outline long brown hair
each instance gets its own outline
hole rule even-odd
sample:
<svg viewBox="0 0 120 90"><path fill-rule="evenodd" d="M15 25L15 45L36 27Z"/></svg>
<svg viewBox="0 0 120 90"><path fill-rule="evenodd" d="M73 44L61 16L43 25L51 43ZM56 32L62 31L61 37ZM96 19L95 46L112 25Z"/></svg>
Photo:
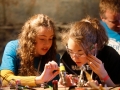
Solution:
<svg viewBox="0 0 120 90"><path fill-rule="evenodd" d="M25 22L24 26L22 28L21 33L20 33L18 38L19 42L19 47L17 51L18 55L19 56L21 61L20 66L19 74L22 75L35 75L34 73L35 69L33 65L33 63L35 56L35 46L36 42L35 40L37 33L37 32L36 28L41 26L44 27L48 27L52 28L52 29L54 32L54 36L52 45L48 52L47 51L46 55L42 56L42 60L45 62L47 62L51 60L56 60L55 56L56 54L56 43L55 28L53 21L46 15L41 14L37 14L37 15L32 16L29 20Z"/></svg>

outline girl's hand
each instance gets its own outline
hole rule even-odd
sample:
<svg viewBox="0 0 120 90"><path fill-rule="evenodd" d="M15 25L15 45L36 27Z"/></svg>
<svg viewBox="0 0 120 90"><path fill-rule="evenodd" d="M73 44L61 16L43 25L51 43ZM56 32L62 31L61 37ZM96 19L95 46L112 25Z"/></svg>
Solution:
<svg viewBox="0 0 120 90"><path fill-rule="evenodd" d="M95 89L100 89L101 86L102 88L102 85L97 82L99 81L95 80L91 80L93 81L89 81L84 85L90 87L91 87Z"/></svg>
<svg viewBox="0 0 120 90"><path fill-rule="evenodd" d="M40 76L36 77L36 83L42 83L47 82L51 80L57 75L59 74L59 68L56 62L55 61L51 61L46 64L45 65L44 70ZM55 72L54 73L54 71L55 71Z"/></svg>
<svg viewBox="0 0 120 90"><path fill-rule="evenodd" d="M87 60L88 58L88 63L93 71L100 77L98 78L103 78L107 75L107 71L105 70L104 65L101 60L100 60L94 56L92 55L88 55Z"/></svg>
<svg viewBox="0 0 120 90"><path fill-rule="evenodd" d="M87 86L91 86L90 83L93 83L98 86L99 84L97 80L91 80L93 81L89 81L84 85Z"/></svg>

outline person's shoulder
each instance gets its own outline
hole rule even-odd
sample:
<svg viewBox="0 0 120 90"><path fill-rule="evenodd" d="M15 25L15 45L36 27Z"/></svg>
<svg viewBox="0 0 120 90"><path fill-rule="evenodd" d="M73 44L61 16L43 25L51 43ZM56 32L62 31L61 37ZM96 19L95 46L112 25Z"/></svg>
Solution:
<svg viewBox="0 0 120 90"><path fill-rule="evenodd" d="M18 40L12 40L8 42L5 47L7 49L14 49L18 48Z"/></svg>
<svg viewBox="0 0 120 90"><path fill-rule="evenodd" d="M12 45L17 46L18 44L18 40L12 40L8 42L7 45Z"/></svg>
<svg viewBox="0 0 120 90"><path fill-rule="evenodd" d="M114 50L114 48L110 46L106 45L105 45L103 49L108 50Z"/></svg>
<svg viewBox="0 0 120 90"><path fill-rule="evenodd" d="M12 40L7 43L9 44L18 44L18 40Z"/></svg>
<svg viewBox="0 0 120 90"><path fill-rule="evenodd" d="M112 54L116 55L114 54L119 55L117 51L112 47L107 45L105 45L103 49L103 51L112 55Z"/></svg>
<svg viewBox="0 0 120 90"><path fill-rule="evenodd" d="M69 57L70 56L67 51L65 51L62 56L63 57Z"/></svg>
<svg viewBox="0 0 120 90"><path fill-rule="evenodd" d="M64 53L65 54L63 54L61 59L67 62L69 62L66 60L72 61L71 57L70 56L66 50Z"/></svg>

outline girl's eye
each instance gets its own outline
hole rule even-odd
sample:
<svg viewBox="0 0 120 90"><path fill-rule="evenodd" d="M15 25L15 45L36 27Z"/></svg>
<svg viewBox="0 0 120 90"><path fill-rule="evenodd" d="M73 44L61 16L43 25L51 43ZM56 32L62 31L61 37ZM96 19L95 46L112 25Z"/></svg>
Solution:
<svg viewBox="0 0 120 90"><path fill-rule="evenodd" d="M80 55L84 55L82 54L77 54Z"/></svg>
<svg viewBox="0 0 120 90"><path fill-rule="evenodd" d="M68 52L73 53L71 50L68 50Z"/></svg>
<svg viewBox="0 0 120 90"><path fill-rule="evenodd" d="M39 39L43 41L44 40L46 39Z"/></svg>
<svg viewBox="0 0 120 90"><path fill-rule="evenodd" d="M53 40L53 38L52 38L48 40Z"/></svg>

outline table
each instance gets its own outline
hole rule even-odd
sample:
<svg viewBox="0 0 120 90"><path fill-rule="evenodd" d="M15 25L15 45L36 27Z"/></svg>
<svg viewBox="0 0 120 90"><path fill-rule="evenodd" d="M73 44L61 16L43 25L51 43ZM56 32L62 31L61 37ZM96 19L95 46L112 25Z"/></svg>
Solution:
<svg viewBox="0 0 120 90"><path fill-rule="evenodd" d="M52 90L54 89L46 88L48 89L40 88L35 88L35 90ZM58 88L58 90L68 90L70 88Z"/></svg>
<svg viewBox="0 0 120 90"><path fill-rule="evenodd" d="M89 88L84 88L74 89L70 89L71 90L101 90L99 89L94 89L87 87ZM103 89L104 90L120 90L120 87L117 87L112 89L112 87L108 87ZM35 90L52 90L54 89L46 88L48 89L40 88L35 88ZM70 90L68 89L70 88L58 88L58 90Z"/></svg>
<svg viewBox="0 0 120 90"><path fill-rule="evenodd" d="M89 87L80 88L76 88L76 89L75 88L71 89L69 89L69 87L64 88L66 87L59 87L58 90L100 90L101 89L93 89ZM112 87L106 87L108 88L103 88L103 90L120 90L120 87L117 87L112 89ZM33 88L36 90L54 90L51 88L45 88L47 89L41 88ZM17 90L15 89L11 89L8 87L4 87L1 89L0 90ZM29 89L22 89L25 90L31 90Z"/></svg>

